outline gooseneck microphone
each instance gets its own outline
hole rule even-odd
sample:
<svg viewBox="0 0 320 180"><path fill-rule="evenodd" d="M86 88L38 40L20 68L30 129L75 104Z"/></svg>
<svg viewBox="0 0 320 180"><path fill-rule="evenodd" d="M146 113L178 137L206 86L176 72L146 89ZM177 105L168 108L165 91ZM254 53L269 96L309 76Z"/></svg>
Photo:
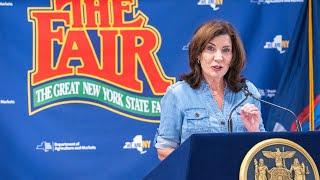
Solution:
<svg viewBox="0 0 320 180"><path fill-rule="evenodd" d="M227 122L228 126L228 132L232 132L233 130L233 125L232 118L231 118L233 113L243 102L247 100L250 95L251 94L245 93L245 98L239 102L236 106L234 106L230 112ZM240 89L244 89L244 87L243 83L238 83L237 85Z"/></svg>
<svg viewBox="0 0 320 180"><path fill-rule="evenodd" d="M256 100L257 100L263 103L279 108L288 112L292 115L293 115L295 119L295 123L297 128L297 132L302 132L301 124L295 113L289 109L273 103L260 99L262 98L257 97L248 90L248 87L245 82L243 82L238 84L242 84L238 86L242 88L240 89L245 93L246 97L250 96Z"/></svg>

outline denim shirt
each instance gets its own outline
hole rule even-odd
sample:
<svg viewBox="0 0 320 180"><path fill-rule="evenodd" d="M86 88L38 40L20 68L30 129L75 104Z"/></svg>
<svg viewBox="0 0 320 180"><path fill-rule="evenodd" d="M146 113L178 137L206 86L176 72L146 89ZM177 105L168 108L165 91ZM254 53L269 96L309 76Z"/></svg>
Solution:
<svg viewBox="0 0 320 180"><path fill-rule="evenodd" d="M236 93L231 91L228 87L225 88L224 93L224 98L222 108L220 109L217 102L213 96L207 82L203 80L201 83L199 88L195 89L191 88L185 81L180 81L168 87L166 93L161 100L161 109L160 124L155 139L155 147L163 149L166 148L176 148L190 136L197 133L211 133L228 132L228 125L227 120L232 109L234 107L245 98L245 94L241 91ZM241 106L232 113L233 132L248 132L239 114ZM247 81L246 82L249 91L257 97L261 97L256 87L251 82ZM248 103L253 104L260 109L260 102L250 97L241 105ZM262 120L261 118L259 127L260 131L265 131Z"/></svg>

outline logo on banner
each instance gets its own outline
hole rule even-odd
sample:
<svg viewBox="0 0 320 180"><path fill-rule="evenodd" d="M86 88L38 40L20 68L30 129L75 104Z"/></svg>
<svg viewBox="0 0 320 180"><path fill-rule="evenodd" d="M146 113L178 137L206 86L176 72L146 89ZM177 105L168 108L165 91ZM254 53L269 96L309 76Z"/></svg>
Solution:
<svg viewBox="0 0 320 180"><path fill-rule="evenodd" d="M189 49L190 42L187 43L187 44L182 47L183 52L184 51L188 51Z"/></svg>
<svg viewBox="0 0 320 180"><path fill-rule="evenodd" d="M175 82L175 78L166 76L157 55L159 49L161 45L161 36L157 29L148 23L149 19L143 12L137 10L138 0L98 1L64 1L52 0L49 7L33 7L28 9L29 20L33 25L33 67L28 73L28 84L29 116L38 112L58 105L70 103L83 103L97 106L127 117L147 122L158 122L160 111L160 98L165 92L167 87Z"/></svg>
<svg viewBox="0 0 320 180"><path fill-rule="evenodd" d="M135 149L141 153L139 154L143 154L147 152L145 149L149 149L151 146L151 141L149 140L143 140L143 139L142 135L136 135L133 139L133 141L131 142L125 142L125 146L124 144L123 149Z"/></svg>
<svg viewBox="0 0 320 180"><path fill-rule="evenodd" d="M266 42L264 46L264 49L277 49L280 53L281 54L285 53L286 50L283 50L289 48L289 40L284 40L282 37L282 35L276 35L273 39L273 41L271 42Z"/></svg>
<svg viewBox="0 0 320 180"><path fill-rule="evenodd" d="M198 5L205 5L209 6L215 11L219 10L220 9L219 5L220 7L223 3L223 0L199 0L197 4Z"/></svg>
<svg viewBox="0 0 320 180"><path fill-rule="evenodd" d="M15 100L9 99L0 99L0 104L7 105L11 105L16 103Z"/></svg>
<svg viewBox="0 0 320 180"><path fill-rule="evenodd" d="M1 1L0 4L0 8L1 6L8 7L12 7L13 5L13 3L11 2L4 1L6 2Z"/></svg>
<svg viewBox="0 0 320 180"><path fill-rule="evenodd" d="M262 89L258 88L259 93L261 96L262 97L269 98L273 98L276 94L277 90L275 89Z"/></svg>
<svg viewBox="0 0 320 180"><path fill-rule="evenodd" d="M303 0L250 0L251 3L262 4L278 3L301 3L305 1Z"/></svg>
<svg viewBox="0 0 320 180"><path fill-rule="evenodd" d="M36 150L41 150L45 152L49 152L50 151L54 152L65 151L81 151L96 150L96 146L90 145L81 145L80 142L75 142L67 143L63 142L63 143L56 142L52 142L42 141L41 144L36 146Z"/></svg>
<svg viewBox="0 0 320 180"><path fill-rule="evenodd" d="M266 180L276 180L280 179L284 180L299 179L303 180L308 179L312 179L319 180L319 175L317 167L312 157L308 154L306 150L299 145L291 141L284 139L279 138L275 138L262 141L249 150L242 162L240 170L239 179L242 180L252 179L259 180L261 179Z"/></svg>

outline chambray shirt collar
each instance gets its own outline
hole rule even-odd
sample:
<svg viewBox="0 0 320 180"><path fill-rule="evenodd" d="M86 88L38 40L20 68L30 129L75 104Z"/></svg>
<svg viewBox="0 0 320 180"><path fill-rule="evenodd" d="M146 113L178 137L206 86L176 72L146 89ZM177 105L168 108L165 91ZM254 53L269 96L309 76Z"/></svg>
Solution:
<svg viewBox="0 0 320 180"><path fill-rule="evenodd" d="M234 97L235 93L234 94L227 84L224 90L224 99L222 111L218 106L218 105L211 92L212 92L209 85L206 80L203 79L201 82L200 87L198 92L204 101L207 106L209 111L210 111L217 116L219 116L222 118L226 118L227 115L232 107L230 103L233 101L234 101ZM214 108L211 107L216 107Z"/></svg>

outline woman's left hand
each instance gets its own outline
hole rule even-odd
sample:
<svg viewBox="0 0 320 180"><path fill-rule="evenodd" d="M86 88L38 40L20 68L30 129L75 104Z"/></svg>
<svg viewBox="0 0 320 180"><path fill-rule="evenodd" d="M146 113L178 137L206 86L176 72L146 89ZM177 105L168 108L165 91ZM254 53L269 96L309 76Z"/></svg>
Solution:
<svg viewBox="0 0 320 180"><path fill-rule="evenodd" d="M240 116L243 121L244 125L250 133L251 132L258 132L260 131L259 127L261 116L261 114L258 108L253 104L248 103L241 107L240 112Z"/></svg>

